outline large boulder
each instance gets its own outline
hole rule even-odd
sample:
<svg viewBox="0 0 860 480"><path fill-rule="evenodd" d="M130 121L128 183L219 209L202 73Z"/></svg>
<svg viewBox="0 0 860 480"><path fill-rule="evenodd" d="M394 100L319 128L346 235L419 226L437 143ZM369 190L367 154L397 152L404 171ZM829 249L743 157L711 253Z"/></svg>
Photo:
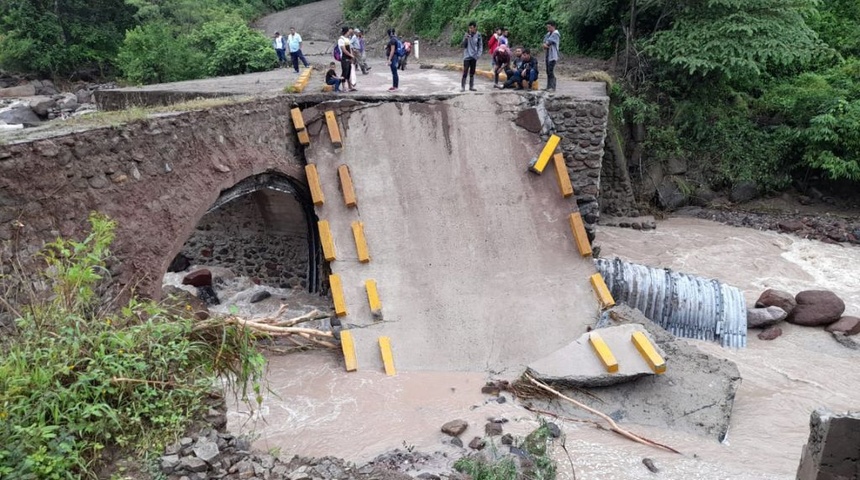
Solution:
<svg viewBox="0 0 860 480"><path fill-rule="evenodd" d="M680 188L677 182L670 177L665 177L661 183L657 186L657 201L659 206L664 209L670 211L676 210L686 205L689 201L688 195Z"/></svg>
<svg viewBox="0 0 860 480"><path fill-rule="evenodd" d="M6 107L0 109L0 120L1 120L10 125L23 125L32 126L40 123L40 119L27 103L23 102L14 102Z"/></svg>
<svg viewBox="0 0 860 480"><path fill-rule="evenodd" d="M51 96L34 96L26 99L29 103L30 108L40 117L47 118L49 111L57 106L56 102Z"/></svg>
<svg viewBox="0 0 860 480"><path fill-rule="evenodd" d="M182 283L184 285L191 285L197 287L212 286L212 274L210 270L206 269L198 269L188 274L183 278Z"/></svg>
<svg viewBox="0 0 860 480"><path fill-rule="evenodd" d="M848 316L843 316L836 322L826 327L826 331L831 332L842 332L846 335L857 335L860 331L860 317Z"/></svg>
<svg viewBox="0 0 860 480"><path fill-rule="evenodd" d="M780 308L790 315L797 304L797 303L793 295L785 291L773 289L767 289L759 297L755 304L756 307L764 307L775 306Z"/></svg>
<svg viewBox="0 0 860 480"><path fill-rule="evenodd" d="M62 110L67 111L73 111L77 109L80 105L75 94L69 93L64 93L54 96L57 102L57 106Z"/></svg>
<svg viewBox="0 0 860 480"><path fill-rule="evenodd" d="M771 306L763 308L753 308L747 310L747 324L748 328L766 328L774 325L782 321L787 317L787 313L782 308L775 306Z"/></svg>
<svg viewBox="0 0 860 480"><path fill-rule="evenodd" d="M817 326L828 325L837 321L842 315L845 309L844 301L838 297L835 293L827 290L808 290L798 293L795 298L797 305L786 320L791 323L806 326Z"/></svg>
<svg viewBox="0 0 860 480"><path fill-rule="evenodd" d="M27 84L4 88L0 88L0 98L14 98L27 97L36 95L36 90L33 85Z"/></svg>
<svg viewBox="0 0 860 480"><path fill-rule="evenodd" d="M171 285L165 285L162 290L163 304L168 311L177 316L186 317L189 313L199 320L205 320L210 318L210 312L206 303L194 294L190 292Z"/></svg>
<svg viewBox="0 0 860 480"><path fill-rule="evenodd" d="M743 203L748 202L758 197L760 189L756 183L752 181L742 181L732 186L730 193L730 200L735 203Z"/></svg>

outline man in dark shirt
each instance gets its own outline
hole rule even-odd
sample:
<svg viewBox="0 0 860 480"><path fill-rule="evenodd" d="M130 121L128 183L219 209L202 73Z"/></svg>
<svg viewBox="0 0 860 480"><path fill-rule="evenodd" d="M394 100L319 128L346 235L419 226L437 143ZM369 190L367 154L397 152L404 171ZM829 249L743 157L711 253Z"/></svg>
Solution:
<svg viewBox="0 0 860 480"><path fill-rule="evenodd" d="M386 54L392 75L392 87L388 90L392 92L399 90L399 78L398 71L399 57L397 52L400 41L396 36L394 28L389 28L387 32L389 36L389 40L386 46Z"/></svg>
<svg viewBox="0 0 860 480"><path fill-rule="evenodd" d="M343 79L337 76L335 69L335 62L330 62L329 69L326 73L325 78L325 84L334 86L334 92L340 92L340 86Z"/></svg>
<svg viewBox="0 0 860 480"><path fill-rule="evenodd" d="M517 89L521 89L525 88L532 89L533 83L538 77L538 63L536 59L532 57L529 49L524 49L521 57L522 63L519 70L521 82Z"/></svg>

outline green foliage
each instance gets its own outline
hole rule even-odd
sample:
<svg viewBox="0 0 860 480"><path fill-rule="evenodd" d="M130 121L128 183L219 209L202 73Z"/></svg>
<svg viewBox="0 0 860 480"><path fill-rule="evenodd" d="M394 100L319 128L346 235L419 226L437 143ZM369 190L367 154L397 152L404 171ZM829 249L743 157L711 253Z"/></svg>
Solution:
<svg viewBox="0 0 860 480"><path fill-rule="evenodd" d="M0 67L17 71L30 72L42 75L64 75L84 69L93 68L103 69L109 65L121 42L126 28L131 26L133 10L121 0L57 0L50 2L35 0L4 0L0 6Z"/></svg>
<svg viewBox="0 0 860 480"><path fill-rule="evenodd" d="M454 469L461 473L468 474L472 480L517 480L517 467L512 458L507 457L493 463L486 462L473 457L463 457L454 462Z"/></svg>
<svg viewBox="0 0 860 480"><path fill-rule="evenodd" d="M205 55L193 46L187 37L179 37L170 25L159 21L140 26L128 31L123 45L117 57L117 64L125 79L134 84L159 83L185 80L202 77L205 70Z"/></svg>
<svg viewBox="0 0 860 480"><path fill-rule="evenodd" d="M101 215L92 215L92 233L83 241L60 239L48 245L42 256L46 264L43 280L51 287L51 296L34 293L28 305L20 306L7 297L3 299L18 313L16 335L3 344L0 359L0 433L5 441L0 444L0 478L65 479L93 477L101 451L109 447L155 452L169 439L181 433L190 420L205 407L201 400L213 387L215 376L220 375L243 390L250 381L258 392L263 361L246 332L222 325L204 325L175 315L154 303L132 299L118 311L107 308L110 301L102 296L107 261L115 224Z"/></svg>
<svg viewBox="0 0 860 480"><path fill-rule="evenodd" d="M654 35L646 52L661 60L685 69L690 75L717 72L730 78L759 75L772 66L781 66L807 63L823 48L815 33L805 23L804 16L813 12L814 0L712 0L705 2L688 2L675 18L671 28L659 31Z"/></svg>
<svg viewBox="0 0 860 480"><path fill-rule="evenodd" d="M240 74L268 70L278 65L271 46L271 40L259 31L253 30L238 18L233 17L220 21L206 23L196 32L192 35L191 40L205 56L206 74L213 76Z"/></svg>
<svg viewBox="0 0 860 480"><path fill-rule="evenodd" d="M844 57L852 56L856 57L860 56L860 3L855 0L825 0L822 4L817 15L813 15L810 19L809 24L818 34L820 38Z"/></svg>
<svg viewBox="0 0 860 480"><path fill-rule="evenodd" d="M557 468L549 453L549 446L553 440L547 423L541 419L541 425L523 439L517 439L517 446L528 455L532 465L522 471L518 471L517 463L512 456L504 456L495 461L488 461L474 457L463 457L454 462L454 469L461 473L467 474L474 480L516 480L520 479L535 480L555 480L557 473Z"/></svg>

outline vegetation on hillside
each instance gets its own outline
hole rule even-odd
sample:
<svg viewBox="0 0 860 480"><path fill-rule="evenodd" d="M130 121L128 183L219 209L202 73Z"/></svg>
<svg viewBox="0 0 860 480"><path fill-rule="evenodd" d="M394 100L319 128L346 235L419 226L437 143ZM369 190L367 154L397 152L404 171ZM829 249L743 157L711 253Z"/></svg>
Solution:
<svg viewBox="0 0 860 480"><path fill-rule="evenodd" d="M0 277L2 313L14 315L13 333L4 330L0 349L0 479L66 479L93 478L104 460L103 453L120 451L158 455L169 440L180 435L192 419L205 412L204 396L220 388L219 376L244 397L249 386L258 396L264 361L248 332L233 326L195 322L177 308L167 309L148 300L134 299L118 306L116 297L107 296L109 247L113 239L114 223L101 215L91 215L92 233L82 241L59 239L46 246L41 256L45 266L43 273L33 279L14 269L16 273Z"/></svg>
<svg viewBox="0 0 860 480"><path fill-rule="evenodd" d="M766 188L782 188L794 181L818 177L852 183L860 182L860 3L855 0L566 0L342 0L353 20L363 24L380 17L407 33L433 37L450 31L448 40L455 42L469 20L478 20L480 30L487 36L494 26L508 26L515 43L539 49L546 19L556 19L562 34L562 52L616 59L620 81L612 89L616 125L625 127L628 139L641 125L647 126L641 155L630 160L635 168L680 157L699 173L697 181L716 189L749 179Z"/></svg>
<svg viewBox="0 0 860 480"><path fill-rule="evenodd" d="M0 5L0 69L43 76L97 78L117 75L132 83L148 83L191 79L211 75L236 74L264 70L276 66L276 59L271 48L271 40L262 33L248 28L248 22L262 14L302 4L309 0L57 0L50 2L38 0L4 0Z"/></svg>

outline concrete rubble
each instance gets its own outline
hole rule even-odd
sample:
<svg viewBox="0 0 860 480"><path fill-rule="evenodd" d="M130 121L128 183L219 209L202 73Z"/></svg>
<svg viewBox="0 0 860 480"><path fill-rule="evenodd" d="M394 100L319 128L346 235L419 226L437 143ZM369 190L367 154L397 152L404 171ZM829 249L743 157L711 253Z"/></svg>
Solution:
<svg viewBox="0 0 860 480"><path fill-rule="evenodd" d="M734 399L741 380L739 370L733 362L707 354L682 339L677 338L646 318L641 312L625 305L619 305L606 312L597 327L606 327L631 324L640 324L665 355L667 362L667 371L660 375L650 375L625 383L589 389L587 393L581 389L563 389L563 393L585 404L604 412L618 422L663 427L691 432L723 441L727 437ZM554 400L531 400L532 407L552 411L564 416L583 417L583 411L572 405L560 404ZM606 328L597 328L600 333Z"/></svg>
<svg viewBox="0 0 860 480"><path fill-rule="evenodd" d="M650 336L642 325L634 324L628 324L600 329L599 333L618 361L618 371L610 373L598 357L589 341L590 333L585 333L576 340L545 357L528 365L526 373L539 381L578 387L602 387L631 381L646 376L654 374L647 362L642 358L631 341L631 337L634 332L640 331ZM658 352L665 357L664 352L657 347Z"/></svg>
<svg viewBox="0 0 860 480"><path fill-rule="evenodd" d="M810 418L810 433L808 441L804 447L797 475L797 480L853 480L860 479L860 412L850 412L839 414L822 408L814 410Z"/></svg>

